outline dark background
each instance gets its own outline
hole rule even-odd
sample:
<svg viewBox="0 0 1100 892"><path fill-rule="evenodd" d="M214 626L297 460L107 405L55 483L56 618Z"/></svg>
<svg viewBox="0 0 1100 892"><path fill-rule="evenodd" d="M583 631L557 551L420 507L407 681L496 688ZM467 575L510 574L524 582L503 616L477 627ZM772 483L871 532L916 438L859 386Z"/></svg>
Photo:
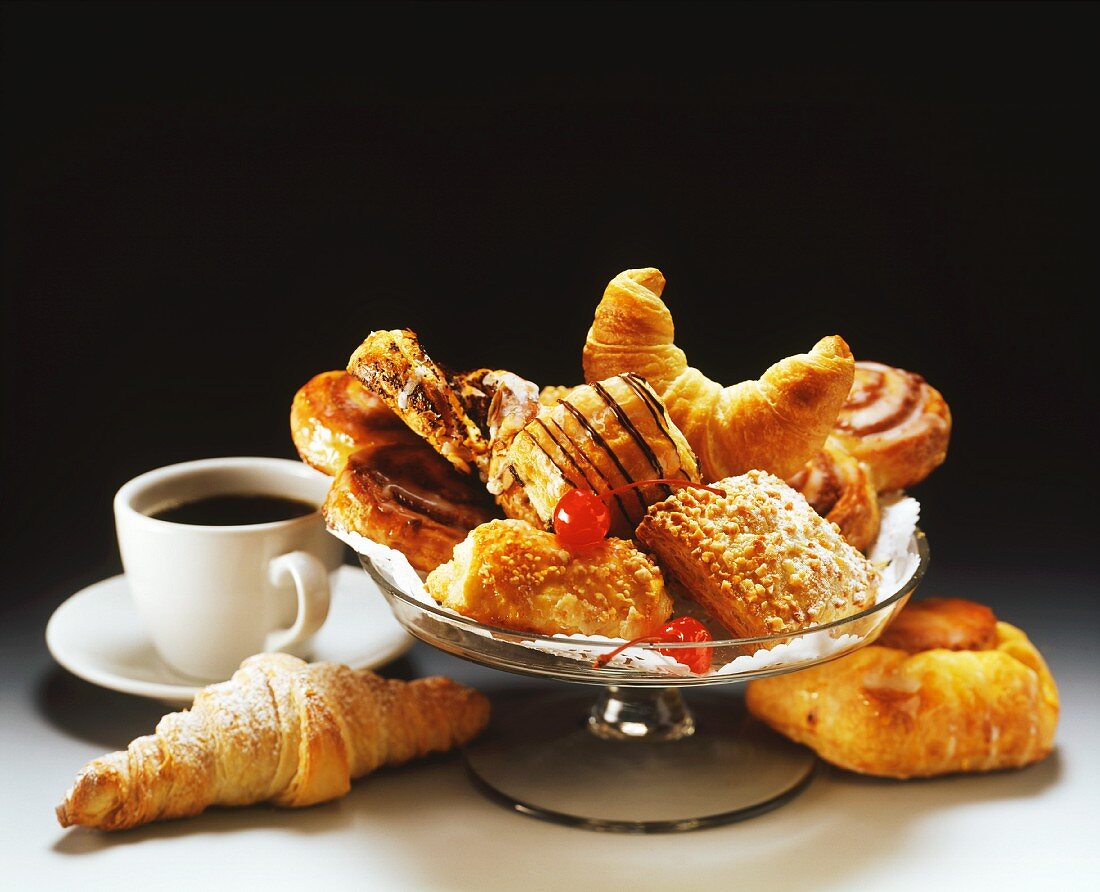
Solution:
<svg viewBox="0 0 1100 892"><path fill-rule="evenodd" d="M435 358L450 365L507 367L541 383L579 383L582 340L605 283L624 267L656 265L665 273L679 341L695 365L731 384L835 331L858 355L919 371L947 397L956 421L948 462L916 490L934 556L925 591L998 602L981 580L1019 573L1041 581L1045 568L1091 568L1097 526L1093 495L1096 339L1088 323L1096 293L1095 5L590 5L428 4L336 6L185 4L4 5L4 550L3 610L51 607L80 586L119 571L110 502L115 488L135 474L167 463L220 454L294 455L286 421L293 392L315 372L339 367L372 328L414 327Z"/></svg>

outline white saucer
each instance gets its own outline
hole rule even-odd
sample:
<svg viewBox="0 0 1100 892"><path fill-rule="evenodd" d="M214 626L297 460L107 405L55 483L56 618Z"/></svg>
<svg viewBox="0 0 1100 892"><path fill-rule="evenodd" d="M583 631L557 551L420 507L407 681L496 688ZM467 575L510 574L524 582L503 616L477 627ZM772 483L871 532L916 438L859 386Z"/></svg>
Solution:
<svg viewBox="0 0 1100 892"><path fill-rule="evenodd" d="M120 574L87 587L71 596L55 610L46 628L46 643L53 657L70 672L97 685L118 691L180 704L189 704L204 684L174 671L160 659L136 612L125 576ZM398 623L381 593L363 569L342 565L333 576L330 610L324 625L308 645L307 659L337 662L356 668L375 668L401 655L411 646L413 639Z"/></svg>

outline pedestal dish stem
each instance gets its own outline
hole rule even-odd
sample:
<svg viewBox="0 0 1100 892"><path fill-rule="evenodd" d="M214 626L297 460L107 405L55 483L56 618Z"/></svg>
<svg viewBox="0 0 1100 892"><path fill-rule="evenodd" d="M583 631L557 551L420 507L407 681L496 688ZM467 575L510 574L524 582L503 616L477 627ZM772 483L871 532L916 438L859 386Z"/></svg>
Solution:
<svg viewBox="0 0 1100 892"><path fill-rule="evenodd" d="M587 724L590 732L598 738L606 740L643 740L649 742L675 741L688 737L696 731L694 719L676 688L654 688L609 686L604 689L590 713Z"/></svg>

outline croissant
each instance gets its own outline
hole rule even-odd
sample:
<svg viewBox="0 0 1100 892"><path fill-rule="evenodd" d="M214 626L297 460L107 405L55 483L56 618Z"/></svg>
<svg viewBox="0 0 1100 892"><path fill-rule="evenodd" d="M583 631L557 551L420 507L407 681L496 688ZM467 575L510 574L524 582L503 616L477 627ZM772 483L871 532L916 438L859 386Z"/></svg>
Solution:
<svg viewBox="0 0 1100 892"><path fill-rule="evenodd" d="M704 480L715 480L754 469L766 470L784 479L793 475L822 448L853 381L853 358L845 341L837 335L821 339L808 354L793 355L771 366L760 379L723 387L688 365L684 352L675 345L672 316L660 297L666 280L657 269L626 270L610 282L596 311L582 355L586 381L596 381L628 371L646 378L700 459Z"/></svg>
<svg viewBox="0 0 1100 892"><path fill-rule="evenodd" d="M791 486L802 493L815 511L827 520L837 525L848 543L866 553L878 536L881 517L877 491L865 466L847 452L834 437L830 437L816 456L788 481Z"/></svg>
<svg viewBox="0 0 1100 892"><path fill-rule="evenodd" d="M81 825L107 830L128 829L156 820L189 817L212 805L240 806L263 802L289 807L307 806L345 795L352 779L375 769L464 744L487 725L490 704L482 694L439 676L408 682L385 680L371 672L330 663L307 664L286 654L261 654L246 659L230 680L200 690L191 709L163 716L154 735L137 738L124 750L94 760L83 768L56 813L61 826Z"/></svg>
<svg viewBox="0 0 1100 892"><path fill-rule="evenodd" d="M514 476L519 480L545 527L549 528L559 499L570 489L581 488L600 494L637 481L674 478L697 482L699 478L697 462L688 444L646 382L636 375L626 374L574 388L552 406L543 406L513 441L508 454ZM612 515L611 534L629 539L649 504L672 492L664 485L646 485L607 499Z"/></svg>
<svg viewBox="0 0 1100 892"><path fill-rule="evenodd" d="M1045 661L1021 630L996 618L988 608L955 599L929 599L904 608L879 642L837 660L795 673L749 682L745 699L751 713L781 733L815 750L822 758L845 769L871 775L904 778L1018 767L1040 760L1052 751L1059 710L1058 692Z"/></svg>
<svg viewBox="0 0 1100 892"><path fill-rule="evenodd" d="M853 387L838 416L833 436L851 454L869 467L876 487L881 492L905 488L920 482L945 460L952 422L950 410L939 391L929 385L920 375L879 363L861 361L856 363Z"/></svg>

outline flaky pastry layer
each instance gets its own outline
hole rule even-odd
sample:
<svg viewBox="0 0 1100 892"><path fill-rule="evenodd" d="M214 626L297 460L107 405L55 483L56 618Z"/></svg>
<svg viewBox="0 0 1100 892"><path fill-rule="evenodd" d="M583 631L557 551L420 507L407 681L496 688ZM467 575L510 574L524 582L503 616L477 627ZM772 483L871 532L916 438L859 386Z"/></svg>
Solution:
<svg viewBox="0 0 1100 892"><path fill-rule="evenodd" d="M539 634L584 634L630 639L655 633L672 613L672 603L657 565L628 541L611 538L599 546L579 554L560 547L554 535L517 520L495 520L477 527L454 551L454 559L432 571L425 583L430 594L444 606L486 625Z"/></svg>
<svg viewBox="0 0 1100 892"><path fill-rule="evenodd" d="M879 576L862 554L844 540L836 526L824 520L811 508L802 495L773 475L756 470L716 482L714 486L724 491L722 496L705 490L683 489L664 501L651 506L637 530L639 540L657 555L659 562L682 582L690 594L735 634L747 637L793 632L850 615L874 604Z"/></svg>

